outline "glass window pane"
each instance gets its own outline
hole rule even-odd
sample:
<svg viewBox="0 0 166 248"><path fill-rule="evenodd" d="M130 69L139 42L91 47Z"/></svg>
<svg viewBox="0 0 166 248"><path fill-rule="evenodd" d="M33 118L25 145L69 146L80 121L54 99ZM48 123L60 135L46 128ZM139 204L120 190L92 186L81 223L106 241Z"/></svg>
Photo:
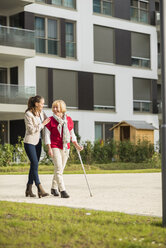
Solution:
<svg viewBox="0 0 166 248"><path fill-rule="evenodd" d="M66 41L69 42L67 41L73 42L74 40L74 24L72 23L66 23Z"/></svg>
<svg viewBox="0 0 166 248"><path fill-rule="evenodd" d="M134 8L131 8L130 11L132 21L133 20L138 21L138 10Z"/></svg>
<svg viewBox="0 0 166 248"><path fill-rule="evenodd" d="M72 23L66 23L66 56L71 57L75 57L75 50L74 35L74 24Z"/></svg>
<svg viewBox="0 0 166 248"><path fill-rule="evenodd" d="M58 53L58 42L53 40L48 40L48 54L52 54L57 55Z"/></svg>
<svg viewBox="0 0 166 248"><path fill-rule="evenodd" d="M45 22L44 18L36 17L35 20L35 36L40 37L45 37Z"/></svg>
<svg viewBox="0 0 166 248"><path fill-rule="evenodd" d="M135 102L133 103L134 107L133 105L134 111L140 111L140 102Z"/></svg>
<svg viewBox="0 0 166 248"><path fill-rule="evenodd" d="M103 137L102 132L103 132L102 128L102 124L95 124L95 140L99 140L104 138Z"/></svg>
<svg viewBox="0 0 166 248"><path fill-rule="evenodd" d="M75 52L74 54L75 48L74 50L75 44L73 43L66 43L66 56L69 57L75 57Z"/></svg>
<svg viewBox="0 0 166 248"><path fill-rule="evenodd" d="M103 14L110 15L112 15L112 8L111 3L103 1Z"/></svg>
<svg viewBox="0 0 166 248"><path fill-rule="evenodd" d="M57 21L55 20L48 19L48 38L57 39Z"/></svg>
<svg viewBox="0 0 166 248"><path fill-rule="evenodd" d="M109 123L107 124L106 122L105 127L105 140L112 139L113 137L113 129L112 131L108 130L113 127L115 124L116 123Z"/></svg>
<svg viewBox="0 0 166 248"><path fill-rule="evenodd" d="M52 4L54 4L60 6L62 5L62 0L52 0Z"/></svg>
<svg viewBox="0 0 166 248"><path fill-rule="evenodd" d="M93 11L97 13L101 13L101 0L94 0L93 3Z"/></svg>
<svg viewBox="0 0 166 248"><path fill-rule="evenodd" d="M132 66L140 66L139 59L132 58Z"/></svg>
<svg viewBox="0 0 166 248"><path fill-rule="evenodd" d="M140 8L143 9L148 10L148 4L144 2L140 2Z"/></svg>
<svg viewBox="0 0 166 248"><path fill-rule="evenodd" d="M74 0L64 0L64 6L67 7L71 8L75 8Z"/></svg>
<svg viewBox="0 0 166 248"><path fill-rule="evenodd" d="M45 53L45 39L36 38L35 40L35 44L36 52L41 53Z"/></svg>
<svg viewBox="0 0 166 248"><path fill-rule="evenodd" d="M6 16L0 16L0 25L6 26L7 20Z"/></svg>
<svg viewBox="0 0 166 248"><path fill-rule="evenodd" d="M44 2L45 4L45 0L36 0L36 2Z"/></svg>
<svg viewBox="0 0 166 248"><path fill-rule="evenodd" d="M5 68L0 68L0 83L5 84L7 84L7 69Z"/></svg>
<svg viewBox="0 0 166 248"><path fill-rule="evenodd" d="M142 67L148 67L146 68L150 67L150 61L146 60L141 60L141 63Z"/></svg>
<svg viewBox="0 0 166 248"><path fill-rule="evenodd" d="M148 12L146 11L140 10L140 21L144 23L148 23Z"/></svg>
<svg viewBox="0 0 166 248"><path fill-rule="evenodd" d="M138 7L138 0L131 0L131 6L136 7Z"/></svg>
<svg viewBox="0 0 166 248"><path fill-rule="evenodd" d="M144 103L143 101L142 106L142 111L145 112L150 112L150 108L151 104L149 103Z"/></svg>

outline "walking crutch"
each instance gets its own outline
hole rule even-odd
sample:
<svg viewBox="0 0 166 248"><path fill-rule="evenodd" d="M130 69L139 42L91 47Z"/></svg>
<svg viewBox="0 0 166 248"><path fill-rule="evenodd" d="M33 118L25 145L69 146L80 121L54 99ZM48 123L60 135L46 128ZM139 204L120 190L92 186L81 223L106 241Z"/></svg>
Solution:
<svg viewBox="0 0 166 248"><path fill-rule="evenodd" d="M82 160L80 153L76 148L81 164L82 166L82 168L84 172L85 177L89 191L91 198L92 196L92 195L89 184L87 178L84 166Z"/></svg>

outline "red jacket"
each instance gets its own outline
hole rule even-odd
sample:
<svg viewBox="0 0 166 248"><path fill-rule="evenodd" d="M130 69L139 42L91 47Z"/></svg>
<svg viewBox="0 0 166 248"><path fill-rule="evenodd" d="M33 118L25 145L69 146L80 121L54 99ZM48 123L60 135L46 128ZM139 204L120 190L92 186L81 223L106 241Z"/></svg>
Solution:
<svg viewBox="0 0 166 248"><path fill-rule="evenodd" d="M46 126L46 127L50 132L51 148L56 148L63 149L63 127L62 130L62 136L60 136L60 134L57 128L59 124L52 115L50 118L51 119L49 123ZM67 116L67 123L69 131L71 131L73 129L74 125L72 120L71 117ZM69 150L70 147L70 143L67 144Z"/></svg>

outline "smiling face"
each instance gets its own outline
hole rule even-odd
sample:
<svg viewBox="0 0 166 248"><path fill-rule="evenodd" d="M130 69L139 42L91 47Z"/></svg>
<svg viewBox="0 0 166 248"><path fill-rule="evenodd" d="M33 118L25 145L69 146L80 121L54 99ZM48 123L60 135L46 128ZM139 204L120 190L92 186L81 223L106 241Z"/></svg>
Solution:
<svg viewBox="0 0 166 248"><path fill-rule="evenodd" d="M58 103L52 107L52 109L53 113L59 117L60 118L64 117L63 116L63 113L62 113L60 104Z"/></svg>
<svg viewBox="0 0 166 248"><path fill-rule="evenodd" d="M45 99L41 98L40 102L36 102L35 104L36 108L36 111L41 112L44 106L44 100Z"/></svg>
<svg viewBox="0 0 166 248"><path fill-rule="evenodd" d="M58 101L54 101L52 105L52 109L53 113L59 117L59 118L63 118L63 116L66 111L66 106L65 102L61 100L56 100Z"/></svg>

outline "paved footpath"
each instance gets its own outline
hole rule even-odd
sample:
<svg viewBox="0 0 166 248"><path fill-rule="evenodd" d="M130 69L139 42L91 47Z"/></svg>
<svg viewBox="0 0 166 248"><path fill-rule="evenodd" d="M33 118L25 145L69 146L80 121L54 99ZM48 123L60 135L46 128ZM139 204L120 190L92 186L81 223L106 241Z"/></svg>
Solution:
<svg viewBox="0 0 166 248"><path fill-rule="evenodd" d="M88 174L87 176L93 197L90 197L84 175L64 175L64 179L67 191L70 195L70 199L63 199L59 197L50 196L42 198L35 198L25 197L25 187L27 179L27 175L0 175L0 201L8 201L32 203L53 205L58 206L64 206L78 208L82 208L99 210L112 211L124 212L124 213L145 215L161 217L162 213L161 192L161 173L140 173L136 174ZM50 193L51 182L52 180L52 175L40 175L40 179L45 190ZM34 193L36 193L36 187L33 186Z"/></svg>

